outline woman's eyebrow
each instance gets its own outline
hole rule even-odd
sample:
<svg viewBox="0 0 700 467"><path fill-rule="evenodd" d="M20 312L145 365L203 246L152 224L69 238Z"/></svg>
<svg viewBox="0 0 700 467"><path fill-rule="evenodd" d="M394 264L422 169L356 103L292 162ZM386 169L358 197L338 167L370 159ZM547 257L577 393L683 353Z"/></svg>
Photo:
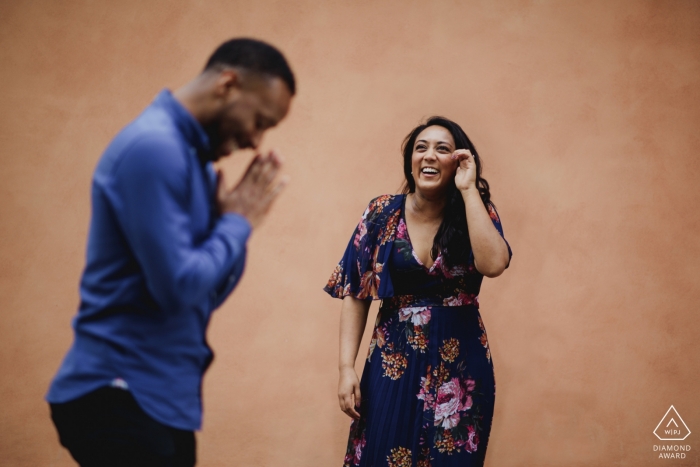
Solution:
<svg viewBox="0 0 700 467"><path fill-rule="evenodd" d="M452 146L452 144L446 141L437 141L437 144L444 144L450 146ZM421 139L422 140L418 140L417 139L416 144L423 142L421 143L429 143L429 141Z"/></svg>

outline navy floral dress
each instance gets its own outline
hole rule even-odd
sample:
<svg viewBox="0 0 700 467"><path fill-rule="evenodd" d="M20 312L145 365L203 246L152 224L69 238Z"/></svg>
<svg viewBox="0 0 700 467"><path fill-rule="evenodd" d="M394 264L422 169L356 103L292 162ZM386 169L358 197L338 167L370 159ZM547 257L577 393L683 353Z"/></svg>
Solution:
<svg viewBox="0 0 700 467"><path fill-rule="evenodd" d="M408 467L483 466L490 431L495 399L495 381L487 337L478 309L478 295L483 276L475 269L472 254L466 264L447 269L440 254L430 268L425 267L416 256L409 238L404 218L405 195L384 195L371 201L357 227L341 260L324 290L334 297L341 298L350 295L360 299L382 299L361 381L360 419L352 422L344 467ZM497 230L503 235L500 220L492 204L487 209Z"/></svg>

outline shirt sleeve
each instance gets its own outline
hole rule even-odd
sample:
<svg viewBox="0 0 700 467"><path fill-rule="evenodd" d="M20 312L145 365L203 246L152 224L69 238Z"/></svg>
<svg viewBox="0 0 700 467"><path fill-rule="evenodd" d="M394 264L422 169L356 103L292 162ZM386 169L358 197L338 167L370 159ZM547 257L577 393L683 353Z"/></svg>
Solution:
<svg viewBox="0 0 700 467"><path fill-rule="evenodd" d="M123 154L113 173L111 189L115 212L126 238L144 274L148 289L158 304L166 311L177 311L206 301L209 294L217 294L217 289L229 289L232 274L242 269L246 245L252 227L242 215L226 214L218 218L208 237L196 243L190 225L190 169L188 160L178 142L167 138L154 136L137 141Z"/></svg>
<svg viewBox="0 0 700 467"><path fill-rule="evenodd" d="M492 222L507 245L509 257L508 263L506 266L507 269L511 261L510 260L512 257L512 251L510 246L508 242L505 238L500 218L493 203L489 202L487 208L490 217Z"/></svg>

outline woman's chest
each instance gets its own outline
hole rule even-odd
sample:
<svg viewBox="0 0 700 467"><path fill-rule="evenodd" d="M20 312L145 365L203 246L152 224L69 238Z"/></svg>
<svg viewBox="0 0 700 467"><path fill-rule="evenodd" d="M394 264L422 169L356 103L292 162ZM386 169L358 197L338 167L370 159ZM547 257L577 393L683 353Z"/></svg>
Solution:
<svg viewBox="0 0 700 467"><path fill-rule="evenodd" d="M440 226L441 220L428 221L422 220L414 216L406 210L400 221L403 238L412 250L413 255L419 263L429 269L432 267L437 258L437 254L433 255L432 252L435 238L438 232Z"/></svg>

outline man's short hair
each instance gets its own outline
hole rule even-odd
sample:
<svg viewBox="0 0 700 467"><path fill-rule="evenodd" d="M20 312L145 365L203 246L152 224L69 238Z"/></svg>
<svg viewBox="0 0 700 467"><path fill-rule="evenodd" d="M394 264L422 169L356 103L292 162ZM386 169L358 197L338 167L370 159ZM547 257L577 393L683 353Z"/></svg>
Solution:
<svg viewBox="0 0 700 467"><path fill-rule="evenodd" d="M236 38L223 43L217 48L209 59L204 69L204 71L221 66L239 67L254 72L281 78L293 96L296 91L295 78L285 58L280 51L271 45L258 40L247 38Z"/></svg>

